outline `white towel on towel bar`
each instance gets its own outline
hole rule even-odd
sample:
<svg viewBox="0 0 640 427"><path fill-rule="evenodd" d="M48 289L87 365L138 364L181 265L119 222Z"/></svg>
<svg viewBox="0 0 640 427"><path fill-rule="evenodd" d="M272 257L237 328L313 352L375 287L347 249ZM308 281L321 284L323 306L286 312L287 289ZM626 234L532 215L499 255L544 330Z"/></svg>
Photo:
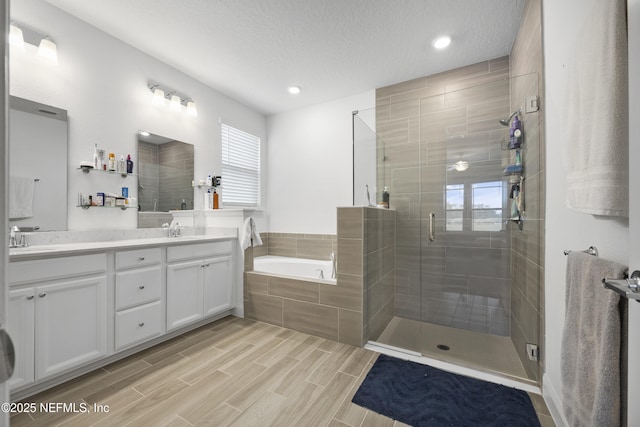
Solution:
<svg viewBox="0 0 640 427"><path fill-rule="evenodd" d="M241 245L242 249L244 250L251 246L258 246L262 245L262 241L259 233L256 226L255 221L251 216L245 220L242 232Z"/></svg>
<svg viewBox="0 0 640 427"><path fill-rule="evenodd" d="M621 0L594 2L594 10L580 32L575 55L570 61L568 67L569 102L568 115L566 122L567 132L564 136L564 156L567 172L566 203L568 207L577 211L595 215L628 217L628 138L628 121L626 1Z"/></svg>
<svg viewBox="0 0 640 427"><path fill-rule="evenodd" d="M10 179L9 191L10 195L9 202L9 215L10 219L28 218L33 217L33 204L35 188L35 181L33 177L25 177L11 176Z"/></svg>

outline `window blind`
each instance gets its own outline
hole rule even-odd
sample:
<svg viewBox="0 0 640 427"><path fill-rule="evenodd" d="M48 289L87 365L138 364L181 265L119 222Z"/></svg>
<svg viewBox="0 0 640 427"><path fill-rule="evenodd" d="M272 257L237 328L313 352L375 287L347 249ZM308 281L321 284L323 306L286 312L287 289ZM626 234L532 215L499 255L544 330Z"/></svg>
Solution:
<svg viewBox="0 0 640 427"><path fill-rule="evenodd" d="M249 207L259 207L260 201L260 138L226 124L221 123L222 147L222 198L225 205Z"/></svg>

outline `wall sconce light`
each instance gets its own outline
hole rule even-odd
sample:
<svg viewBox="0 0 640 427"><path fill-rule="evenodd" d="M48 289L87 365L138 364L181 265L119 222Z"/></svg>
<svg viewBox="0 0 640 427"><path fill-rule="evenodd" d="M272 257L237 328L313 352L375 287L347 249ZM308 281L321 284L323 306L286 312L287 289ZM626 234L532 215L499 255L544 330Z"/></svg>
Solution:
<svg viewBox="0 0 640 427"><path fill-rule="evenodd" d="M21 24L19 25L14 22L12 22L10 26L10 38L9 38L11 46L22 52L25 51L25 43L27 43L38 47L37 55L45 59L51 63L57 65L58 61L56 44L51 40L49 36L44 35Z"/></svg>
<svg viewBox="0 0 640 427"><path fill-rule="evenodd" d="M154 82L148 82L147 86L153 94L154 105L166 105L166 100L169 99L169 107L171 111L181 112L183 104L186 108L186 114L193 116L197 116L197 110L194 101L190 98L181 94L174 90Z"/></svg>

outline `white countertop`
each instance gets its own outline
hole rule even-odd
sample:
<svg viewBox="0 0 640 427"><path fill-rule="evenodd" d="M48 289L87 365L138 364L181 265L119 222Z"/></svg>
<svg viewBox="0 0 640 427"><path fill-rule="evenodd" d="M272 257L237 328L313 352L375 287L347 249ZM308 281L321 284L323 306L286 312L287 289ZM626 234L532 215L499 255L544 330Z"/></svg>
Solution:
<svg viewBox="0 0 640 427"><path fill-rule="evenodd" d="M97 252L102 252L110 250L131 249L153 246L173 246L183 244L203 243L235 239L237 238L237 229L231 228L219 228L221 229L207 230L207 234L185 235L178 237L152 237L138 238L134 237L130 239L119 240L97 241L69 242L63 243L35 245L24 248L9 248L10 262L32 259L48 258Z"/></svg>

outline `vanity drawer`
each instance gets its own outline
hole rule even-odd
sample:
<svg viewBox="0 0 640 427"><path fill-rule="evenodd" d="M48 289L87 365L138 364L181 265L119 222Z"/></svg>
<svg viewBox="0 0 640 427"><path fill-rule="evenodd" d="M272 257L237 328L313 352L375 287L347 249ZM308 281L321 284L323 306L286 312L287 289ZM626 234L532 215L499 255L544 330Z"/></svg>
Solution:
<svg viewBox="0 0 640 427"><path fill-rule="evenodd" d="M222 254L228 254L232 252L232 241L220 241L222 242L205 243L185 245L173 246L167 248L167 261L171 262L189 259L207 257Z"/></svg>
<svg viewBox="0 0 640 427"><path fill-rule="evenodd" d="M145 341L159 335L163 332L162 327L161 305L160 301L151 303L136 307L116 313L115 326L115 344L116 350L138 343Z"/></svg>
<svg viewBox="0 0 640 427"><path fill-rule="evenodd" d="M115 309L119 310L126 308L160 299L161 295L161 286L162 282L161 265L155 266L116 273L115 300Z"/></svg>
<svg viewBox="0 0 640 427"><path fill-rule="evenodd" d="M140 249L116 252L115 259L116 269L119 270L134 267L158 264L161 262L161 248L148 248L144 249Z"/></svg>
<svg viewBox="0 0 640 427"><path fill-rule="evenodd" d="M105 274L107 267L107 259L106 254L102 254L49 258L43 259L11 262L9 268L9 284L12 285L47 280L47 281L64 278L96 274Z"/></svg>

